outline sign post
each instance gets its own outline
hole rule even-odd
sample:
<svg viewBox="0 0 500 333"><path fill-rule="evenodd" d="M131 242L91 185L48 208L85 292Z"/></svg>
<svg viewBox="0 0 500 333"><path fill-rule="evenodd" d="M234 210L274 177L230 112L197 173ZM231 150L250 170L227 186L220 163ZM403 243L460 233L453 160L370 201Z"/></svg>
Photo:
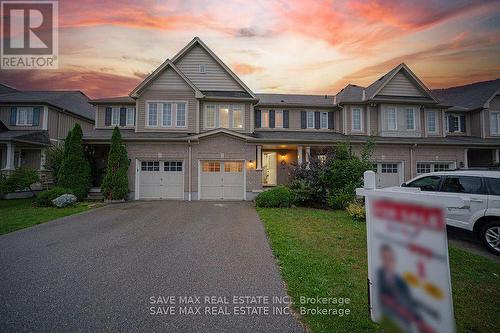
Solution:
<svg viewBox="0 0 500 333"><path fill-rule="evenodd" d="M368 280L371 318L390 331L399 332L423 332L427 333L440 332L455 332L446 229L446 207L460 208L466 206L463 199L443 195L426 193L414 188L375 189L375 173L368 170L365 174L365 185L363 189L357 189L356 193L365 197L367 232L368 264Z"/></svg>

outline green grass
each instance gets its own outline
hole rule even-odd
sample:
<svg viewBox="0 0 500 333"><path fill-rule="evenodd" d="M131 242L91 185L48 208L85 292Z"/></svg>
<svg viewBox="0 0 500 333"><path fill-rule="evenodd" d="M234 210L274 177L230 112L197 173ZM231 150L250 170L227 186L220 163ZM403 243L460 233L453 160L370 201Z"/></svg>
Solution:
<svg viewBox="0 0 500 333"><path fill-rule="evenodd" d="M312 297L349 297L352 303L345 307L351 309L351 315L342 317L327 315L302 315L303 319L312 332L362 332L379 331L379 326L371 322L367 308L367 288L366 227L365 223L355 222L350 219L345 212L298 208L289 209L257 208L259 214L264 223L274 253L279 263L283 277L287 285L289 295L293 298L297 312L302 305L298 304L301 296ZM455 316L458 332L496 332L500 326L500 317L497 312L500 307L500 265L490 260L450 246L450 259ZM307 309L317 305L305 305ZM333 304L330 308L340 308ZM322 309L329 307L321 305Z"/></svg>
<svg viewBox="0 0 500 333"><path fill-rule="evenodd" d="M98 206L100 204L86 203L79 203L71 207L60 208L52 207L33 207L33 199L16 199L14 200L0 200L0 235L56 219L62 217L85 211Z"/></svg>

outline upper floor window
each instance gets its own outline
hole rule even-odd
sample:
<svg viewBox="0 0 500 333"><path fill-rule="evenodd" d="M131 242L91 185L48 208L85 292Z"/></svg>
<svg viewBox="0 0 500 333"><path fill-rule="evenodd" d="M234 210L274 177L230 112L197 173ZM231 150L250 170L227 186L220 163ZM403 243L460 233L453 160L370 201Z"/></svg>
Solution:
<svg viewBox="0 0 500 333"><path fill-rule="evenodd" d="M407 108L405 109L406 113L406 129L409 130L415 130L415 110L412 108Z"/></svg>
<svg viewBox="0 0 500 333"><path fill-rule="evenodd" d="M276 111L275 112L275 127L278 128L283 128L283 112L282 110L278 110Z"/></svg>
<svg viewBox="0 0 500 333"><path fill-rule="evenodd" d="M427 114L427 131L430 133L436 133L437 131L437 115L436 111L428 111Z"/></svg>
<svg viewBox="0 0 500 333"><path fill-rule="evenodd" d="M465 119L465 115L457 115L451 114L446 116L446 131L450 133L458 132L465 133L466 131Z"/></svg>
<svg viewBox="0 0 500 333"><path fill-rule="evenodd" d="M362 131L362 113L360 108L353 108L352 111L352 130L355 131Z"/></svg>
<svg viewBox="0 0 500 333"><path fill-rule="evenodd" d="M32 107L18 107L17 110L17 121L16 125L21 126L32 126L33 124L33 120L34 116L33 109Z"/></svg>
<svg viewBox="0 0 500 333"><path fill-rule="evenodd" d="M269 111L267 110L262 110L261 115L261 127L264 128L269 128Z"/></svg>
<svg viewBox="0 0 500 333"><path fill-rule="evenodd" d="M233 128L242 129L243 127L243 110L241 105L233 105L232 108L232 114L233 122L232 126Z"/></svg>
<svg viewBox="0 0 500 333"><path fill-rule="evenodd" d="M391 108L387 108L386 112L387 120L387 129L390 130L397 130L397 115L396 108L392 107Z"/></svg>
<svg viewBox="0 0 500 333"><path fill-rule="evenodd" d="M199 73L204 74L206 73L206 64L200 64L199 63L198 68Z"/></svg>
<svg viewBox="0 0 500 333"><path fill-rule="evenodd" d="M306 114L306 127L309 128L314 128L314 112L312 112L308 111Z"/></svg>
<svg viewBox="0 0 500 333"><path fill-rule="evenodd" d="M160 119L160 127L179 127L177 128L187 127L187 102L165 102L147 102L147 114L146 121L148 127L157 127Z"/></svg>
<svg viewBox="0 0 500 333"><path fill-rule="evenodd" d="M223 128L244 129L244 106L241 104L205 104L204 111L204 127L208 129L217 128Z"/></svg>
<svg viewBox="0 0 500 333"><path fill-rule="evenodd" d="M114 126L119 126L120 124L120 108L116 107L113 107L112 110L111 125Z"/></svg>
<svg viewBox="0 0 500 333"><path fill-rule="evenodd" d="M320 119L320 128L323 129L327 129L328 127L328 113L326 112L321 112Z"/></svg>
<svg viewBox="0 0 500 333"><path fill-rule="evenodd" d="M126 126L134 126L135 122L135 107L127 107L126 118Z"/></svg>
<svg viewBox="0 0 500 333"><path fill-rule="evenodd" d="M500 112L491 112L490 117L490 130L491 134L500 134Z"/></svg>

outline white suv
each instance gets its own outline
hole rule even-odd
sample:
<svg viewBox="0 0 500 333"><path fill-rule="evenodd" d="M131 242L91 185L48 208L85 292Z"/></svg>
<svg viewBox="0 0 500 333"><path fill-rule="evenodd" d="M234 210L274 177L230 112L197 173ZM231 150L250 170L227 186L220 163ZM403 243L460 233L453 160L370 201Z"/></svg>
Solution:
<svg viewBox="0 0 500 333"><path fill-rule="evenodd" d="M402 187L416 187L424 191L445 193L458 196L470 202L470 207L461 209L448 208L447 224L453 226L469 230L475 232L481 239L487 248L495 254L500 255L500 171L468 170L460 170L456 171L448 171L428 173L419 176L403 184Z"/></svg>

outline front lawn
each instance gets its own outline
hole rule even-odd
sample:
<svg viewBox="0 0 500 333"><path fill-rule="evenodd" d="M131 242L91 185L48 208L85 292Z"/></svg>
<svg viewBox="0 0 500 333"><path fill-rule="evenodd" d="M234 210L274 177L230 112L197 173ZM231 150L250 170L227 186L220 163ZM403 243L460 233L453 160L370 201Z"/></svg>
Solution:
<svg viewBox="0 0 500 333"><path fill-rule="evenodd" d="M300 208L287 209L271 208L257 208L259 214L264 223L273 251L279 263L283 277L287 285L289 295L294 299L295 308L298 313L300 297L338 297L350 298L351 304L343 307L351 310L350 314L342 317L331 315L317 315L307 314L301 316L313 332L355 332L376 331L378 326L370 321L367 306L367 270L366 247L366 223L354 222L342 211L330 211ZM498 311L500 307L500 265L489 260L454 247L449 248L455 317L458 332L496 332L500 326ZM319 308L342 308L337 305L325 306L320 304ZM319 305L307 304L306 308L315 308Z"/></svg>
<svg viewBox="0 0 500 333"><path fill-rule="evenodd" d="M99 204L83 202L70 207L63 208L49 207L33 207L33 199L17 199L13 200L0 200L0 235L42 223L62 217L85 211L100 205Z"/></svg>

